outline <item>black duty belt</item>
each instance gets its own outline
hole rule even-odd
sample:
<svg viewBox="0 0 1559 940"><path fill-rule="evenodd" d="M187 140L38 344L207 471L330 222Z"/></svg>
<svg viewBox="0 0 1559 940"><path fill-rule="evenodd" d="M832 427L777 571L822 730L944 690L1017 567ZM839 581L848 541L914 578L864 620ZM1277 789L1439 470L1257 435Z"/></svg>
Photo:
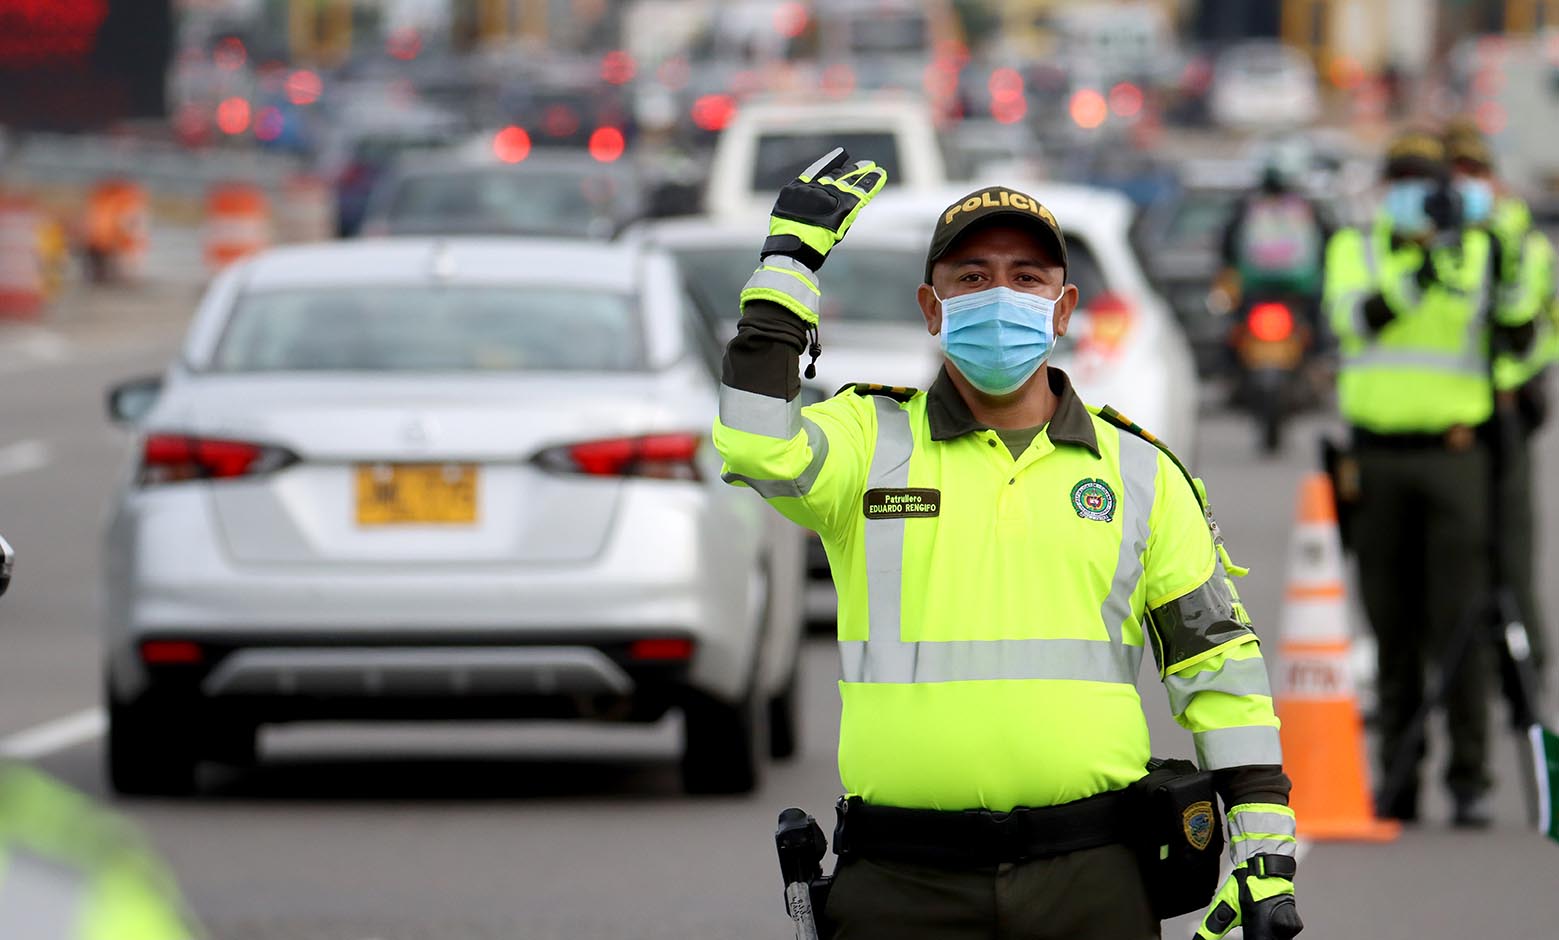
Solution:
<svg viewBox="0 0 1559 940"><path fill-rule="evenodd" d="M868 805L857 797L841 798L837 806L839 821L834 834L834 850L838 855L877 858L948 868L974 868L1055 856L1127 841L1132 823L1128 791L1120 790L1053 807L1015 809L1001 813L981 810L941 811Z"/></svg>
<svg viewBox="0 0 1559 940"><path fill-rule="evenodd" d="M1355 427L1351 430L1355 449L1367 449L1416 452L1437 451L1457 453L1469 451L1479 442L1479 433L1467 425L1456 425L1442 432L1425 433L1382 434Z"/></svg>

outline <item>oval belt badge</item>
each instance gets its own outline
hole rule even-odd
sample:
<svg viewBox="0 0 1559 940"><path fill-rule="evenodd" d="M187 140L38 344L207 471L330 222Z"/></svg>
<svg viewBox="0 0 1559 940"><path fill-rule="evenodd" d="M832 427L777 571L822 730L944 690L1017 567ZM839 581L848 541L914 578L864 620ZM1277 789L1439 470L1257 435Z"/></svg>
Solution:
<svg viewBox="0 0 1559 940"><path fill-rule="evenodd" d="M1078 516L1088 520L1109 523L1113 518L1117 501L1113 490L1101 479L1086 478L1076 483L1071 492L1071 503Z"/></svg>
<svg viewBox="0 0 1559 940"><path fill-rule="evenodd" d="M1210 843L1213 830L1213 807L1209 801L1200 801L1188 807L1183 813L1183 825L1184 833L1189 844L1198 851L1204 851Z"/></svg>

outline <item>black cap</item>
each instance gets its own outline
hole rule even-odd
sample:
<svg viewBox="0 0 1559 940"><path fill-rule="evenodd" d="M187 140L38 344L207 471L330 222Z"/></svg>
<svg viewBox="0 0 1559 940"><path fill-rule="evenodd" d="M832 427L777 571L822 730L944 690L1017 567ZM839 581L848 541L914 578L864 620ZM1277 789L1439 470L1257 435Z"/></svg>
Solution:
<svg viewBox="0 0 1559 940"><path fill-rule="evenodd" d="M1466 119L1457 118L1448 123L1443 138L1447 160L1453 164L1461 163L1470 164L1484 170L1491 170L1494 163L1493 154L1488 141L1476 123Z"/></svg>
<svg viewBox="0 0 1559 940"><path fill-rule="evenodd" d="M1395 179L1413 177L1441 178L1446 172L1445 146L1439 137L1426 131L1409 130L1394 138L1387 149L1384 171L1385 179Z"/></svg>
<svg viewBox="0 0 1559 940"><path fill-rule="evenodd" d="M981 188L947 207L938 218L928 253L924 275L925 283L931 283L933 264L948 252L963 233L973 226L996 219L1011 221L1029 229L1052 248L1064 271L1067 267L1067 254L1063 233L1053 214L1033 197L1013 189L999 186Z"/></svg>

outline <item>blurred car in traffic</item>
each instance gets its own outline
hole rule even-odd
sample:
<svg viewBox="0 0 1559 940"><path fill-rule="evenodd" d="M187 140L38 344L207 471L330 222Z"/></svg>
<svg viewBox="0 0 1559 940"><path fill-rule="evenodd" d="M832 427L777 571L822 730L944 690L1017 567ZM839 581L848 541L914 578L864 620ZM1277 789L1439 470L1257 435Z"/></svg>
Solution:
<svg viewBox="0 0 1559 940"><path fill-rule="evenodd" d="M1230 364L1228 340L1232 310L1209 305L1209 294L1223 265L1222 252L1224 233L1241 198L1258 184L1261 166L1249 160L1204 158L1180 163L1178 185L1164 192L1139 215L1131 229L1132 240L1152 282L1169 303L1192 345L1199 374L1206 376L1220 375Z"/></svg>
<svg viewBox="0 0 1559 940"><path fill-rule="evenodd" d="M488 155L485 159L425 158L403 164L374 189L365 213L361 234L370 236L459 234L526 235L609 238L646 211L645 187L630 163L598 161L579 151L507 151L503 130L487 146L514 162Z"/></svg>
<svg viewBox="0 0 1559 940"><path fill-rule="evenodd" d="M767 212L778 190L820 156L842 146L854 160L871 159L888 171L888 189L935 190L947 182L947 169L930 110L922 100L911 96L888 95L857 99L753 102L742 106L720 135L710 169L705 198L705 210L714 214Z"/></svg>
<svg viewBox="0 0 1559 940"><path fill-rule="evenodd" d="M464 120L456 114L431 107L407 105L350 108L329 123L320 159L322 173L335 184L338 233L343 236L355 235L362 221L371 192L401 158L410 154L445 148L466 131Z"/></svg>
<svg viewBox="0 0 1559 940"><path fill-rule="evenodd" d="M278 248L227 270L206 291L178 358L162 378L123 384L109 396L113 418L134 425L133 453L113 503L105 544L109 778L120 793L189 793L200 761L252 762L258 725L287 721L564 718L647 722L679 708L686 719L682 777L689 791L747 791L767 757L793 751L803 557L799 532L723 482L708 431L717 410L717 360L669 255L638 245L511 239L401 239Z"/></svg>
<svg viewBox="0 0 1559 940"><path fill-rule="evenodd" d="M1300 127L1313 123L1320 115L1320 102L1315 68L1308 57L1296 49L1275 41L1257 40L1238 43L1227 48L1216 59L1209 99L1210 114L1215 122L1231 129L1248 129L1272 127Z"/></svg>

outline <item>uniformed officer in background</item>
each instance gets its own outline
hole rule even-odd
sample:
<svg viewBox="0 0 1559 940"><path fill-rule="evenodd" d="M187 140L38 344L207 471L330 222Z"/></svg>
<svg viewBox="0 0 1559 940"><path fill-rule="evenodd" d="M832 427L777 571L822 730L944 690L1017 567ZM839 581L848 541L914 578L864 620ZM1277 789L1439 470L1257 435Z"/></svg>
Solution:
<svg viewBox="0 0 1559 940"><path fill-rule="evenodd" d="M1060 228L1049 211L1024 193L999 186L977 190L939 215L916 301L946 360L929 392L856 385L819 404L801 408L797 356L818 350L819 267L886 179L883 170L835 150L781 190L757 269L741 295L743 318L726 354L716 439L730 481L754 488L785 516L822 534L838 591L842 713L838 768L848 796L834 849L842 855L823 918L839 938L988 938L999 923L1005 937L1132 940L1160 936L1123 822L1125 789L1143 777L1150 756L1148 730L1134 682L1144 647L1150 640L1177 720L1193 733L1200 765L1211 772L1228 813L1233 872L1213 899L1199 936L1217 938L1241 924L1250 940L1293 937L1302 928L1293 900L1294 828L1266 669L1196 490L1165 451L1085 409L1063 372L1046 364L1078 301Z"/></svg>
<svg viewBox="0 0 1559 940"><path fill-rule="evenodd" d="M1483 228L1463 228L1441 141L1435 134L1409 130L1392 142L1385 159L1383 208L1370 227L1340 230L1328 244L1324 302L1342 354L1337 388L1340 411L1349 425L1359 473L1352 525L1364 606L1377 640L1382 755L1388 771L1423 699L1426 669L1437 662L1472 609L1487 597L1487 505L1489 457L1477 431L1494 414L1489 358L1491 346L1529 330L1530 315L1496 304L1495 243ZM1470 643L1446 694L1451 750L1445 780L1453 795L1457 825L1482 826L1490 822L1487 763L1487 643ZM1383 815L1407 821L1418 817L1417 753L1408 783L1378 810Z"/></svg>
<svg viewBox="0 0 1559 940"><path fill-rule="evenodd" d="M1547 368L1556 356L1555 254L1549 239L1534 226L1530 209L1520 198L1504 189L1495 175L1492 149L1475 124L1460 120L1447 126L1445 142L1466 225L1482 227L1493 234L1498 244L1498 301L1508 322L1531 323L1533 334L1524 351L1496 350L1494 379L1502 408L1515 409L1514 433L1506 436L1498 465L1501 515L1495 533L1502 542L1508 576L1526 625L1537 675L1542 676L1548 647L1535 592L1535 516L1531 438L1544 422L1548 413ZM1492 422L1484 436L1491 446L1498 443Z"/></svg>

